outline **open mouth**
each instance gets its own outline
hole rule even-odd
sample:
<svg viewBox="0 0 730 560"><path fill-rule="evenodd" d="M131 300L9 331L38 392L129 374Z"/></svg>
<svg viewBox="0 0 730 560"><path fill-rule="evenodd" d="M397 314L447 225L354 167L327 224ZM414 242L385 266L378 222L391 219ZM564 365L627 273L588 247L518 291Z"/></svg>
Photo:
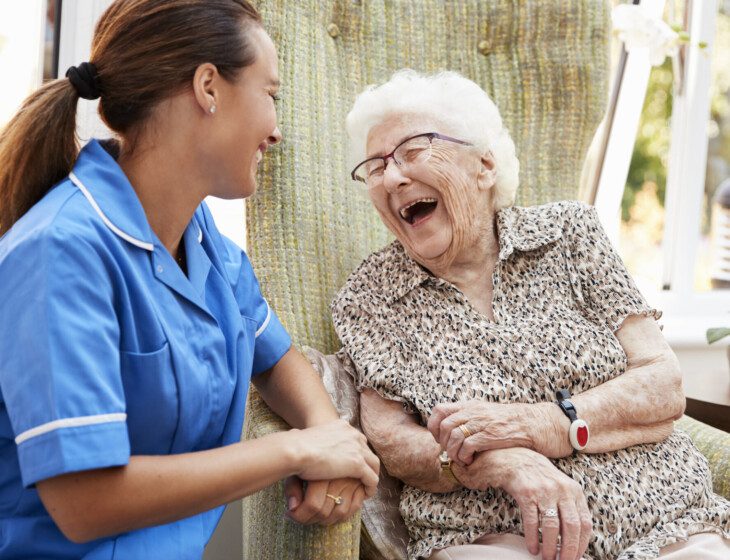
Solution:
<svg viewBox="0 0 730 560"><path fill-rule="evenodd" d="M424 198L413 201L400 209L399 213L402 219L411 225L415 226L421 223L431 216L436 209L438 203L435 198Z"/></svg>

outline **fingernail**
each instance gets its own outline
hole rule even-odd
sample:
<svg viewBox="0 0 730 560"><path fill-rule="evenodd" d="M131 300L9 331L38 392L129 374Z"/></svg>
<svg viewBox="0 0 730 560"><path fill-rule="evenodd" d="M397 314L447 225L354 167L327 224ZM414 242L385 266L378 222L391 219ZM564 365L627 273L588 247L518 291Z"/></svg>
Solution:
<svg viewBox="0 0 730 560"><path fill-rule="evenodd" d="M295 509L299 504L297 498L293 496L290 496L288 500L288 510L291 511Z"/></svg>

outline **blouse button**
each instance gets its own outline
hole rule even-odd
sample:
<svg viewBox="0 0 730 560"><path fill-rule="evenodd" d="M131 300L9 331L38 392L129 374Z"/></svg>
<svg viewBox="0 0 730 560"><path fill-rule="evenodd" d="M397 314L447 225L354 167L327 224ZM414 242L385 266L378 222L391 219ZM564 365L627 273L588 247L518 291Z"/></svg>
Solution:
<svg viewBox="0 0 730 560"><path fill-rule="evenodd" d="M612 522L608 524L607 529L610 534L612 534L612 535L617 533L618 529L617 525L614 523Z"/></svg>
<svg viewBox="0 0 730 560"><path fill-rule="evenodd" d="M329 35L333 38L335 38L339 36L340 32L339 27L334 23L330 23L327 27L327 31Z"/></svg>
<svg viewBox="0 0 730 560"><path fill-rule="evenodd" d="M483 40L478 43L478 49L479 53L485 56L489 54L490 50L490 45L488 41L487 40Z"/></svg>
<svg viewBox="0 0 730 560"><path fill-rule="evenodd" d="M537 382L538 386L542 388L544 388L547 384L546 380L543 378L539 378Z"/></svg>
<svg viewBox="0 0 730 560"><path fill-rule="evenodd" d="M585 471L588 476L594 478L592 477L596 477L597 473L597 472L594 468L589 467Z"/></svg>
<svg viewBox="0 0 730 560"><path fill-rule="evenodd" d="M157 271L158 273L162 273L163 271L164 270L162 265L158 265L157 267Z"/></svg>

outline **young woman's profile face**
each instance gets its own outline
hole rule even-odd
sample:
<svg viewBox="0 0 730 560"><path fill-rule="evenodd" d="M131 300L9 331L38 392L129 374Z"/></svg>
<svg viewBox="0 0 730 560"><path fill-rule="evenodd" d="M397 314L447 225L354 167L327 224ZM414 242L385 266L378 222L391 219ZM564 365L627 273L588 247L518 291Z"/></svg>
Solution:
<svg viewBox="0 0 730 560"><path fill-rule="evenodd" d="M275 46L266 32L258 25L247 30L250 42L256 53L255 62L242 70L237 80L223 83L219 103L211 117L216 121L211 131L213 138L201 138L200 142L212 142L217 161L216 169L210 169L215 178L212 195L224 198L246 198L256 191L256 175L259 163L268 147L280 141L281 137L277 124L275 97L279 88L278 62Z"/></svg>

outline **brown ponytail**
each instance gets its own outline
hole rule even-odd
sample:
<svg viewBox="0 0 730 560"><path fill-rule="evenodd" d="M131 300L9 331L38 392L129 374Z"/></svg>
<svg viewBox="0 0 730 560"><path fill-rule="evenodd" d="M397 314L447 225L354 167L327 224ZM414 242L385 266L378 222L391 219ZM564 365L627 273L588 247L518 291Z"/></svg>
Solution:
<svg viewBox="0 0 730 560"><path fill-rule="evenodd" d="M225 79L233 81L242 69L254 62L255 54L247 39L248 25L261 23L260 16L247 0L116 0L101 17L95 29L90 60L97 69L100 94L99 112L104 122L124 139L132 137L159 102L189 87L197 66L207 62L214 64ZM76 136L76 109L79 95L67 78L51 81L28 97L19 111L0 134L0 235L4 234L21 217L56 183L68 175L78 154L78 142Z"/></svg>

